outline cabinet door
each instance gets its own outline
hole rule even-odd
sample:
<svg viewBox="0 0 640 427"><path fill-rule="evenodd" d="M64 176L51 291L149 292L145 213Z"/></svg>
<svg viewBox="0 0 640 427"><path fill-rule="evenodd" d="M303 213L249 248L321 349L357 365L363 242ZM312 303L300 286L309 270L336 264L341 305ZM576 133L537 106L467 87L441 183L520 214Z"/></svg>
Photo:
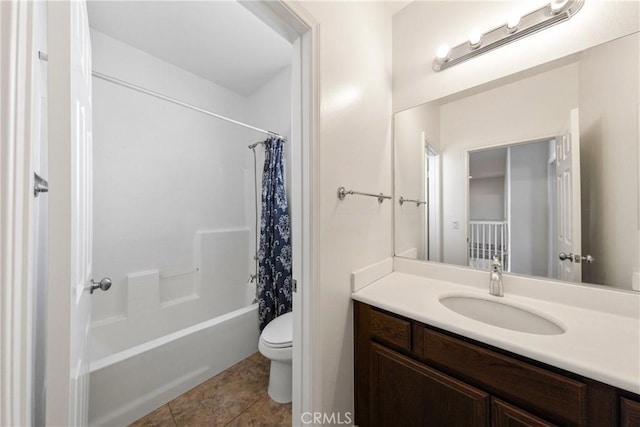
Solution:
<svg viewBox="0 0 640 427"><path fill-rule="evenodd" d="M491 406L492 416L492 427L553 427L554 425L543 420L521 409L494 398L492 398Z"/></svg>
<svg viewBox="0 0 640 427"><path fill-rule="evenodd" d="M624 398L620 398L621 408L621 427L640 427L640 402L635 401Z"/></svg>
<svg viewBox="0 0 640 427"><path fill-rule="evenodd" d="M371 375L370 379L371 389L371 425L384 427L388 426L397 427L409 426L486 427L489 422L489 398L488 394L412 360L402 355L372 342L371 347Z"/></svg>

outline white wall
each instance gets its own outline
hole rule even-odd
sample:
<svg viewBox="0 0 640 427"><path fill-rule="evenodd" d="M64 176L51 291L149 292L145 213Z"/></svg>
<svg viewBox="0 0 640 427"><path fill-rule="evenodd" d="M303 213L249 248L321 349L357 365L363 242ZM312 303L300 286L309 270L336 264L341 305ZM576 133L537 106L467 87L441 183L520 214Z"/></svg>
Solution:
<svg viewBox="0 0 640 427"><path fill-rule="evenodd" d="M528 12L548 2L543 0L528 2L512 1L415 1L394 16L393 21L393 96L394 112L406 109L418 104L430 101L554 60L630 33L640 28L639 5L638 1L586 1L581 11L568 21L441 72L434 72L431 67L438 46L445 43L451 46L464 42L470 29L477 27L487 30L499 26L513 10Z"/></svg>
<svg viewBox="0 0 640 427"><path fill-rule="evenodd" d="M291 111L291 67L285 67L266 83L248 97L248 122L255 126L275 132L288 138L285 144L285 186L288 199L290 202L291 186L291 145L290 141L292 116ZM246 199L245 206L245 215L247 219L251 237L250 248L251 256L256 253L255 248L255 223L253 219L255 210L254 201L255 194L254 189L254 170L253 153L247 156L246 176L245 180L246 186L244 194ZM263 168L265 156L264 146L260 145L255 148L257 166L258 224L258 233L261 215L261 204L260 204ZM263 141L267 136L259 134L248 142ZM252 271L256 269L252 263Z"/></svg>
<svg viewBox="0 0 640 427"><path fill-rule="evenodd" d="M291 130L291 106L290 102L291 84L291 67L288 66L279 71L271 80L247 97L248 103L248 115L252 125L270 130L288 137ZM259 133L256 140L261 140L265 138Z"/></svg>
<svg viewBox="0 0 640 427"><path fill-rule="evenodd" d="M549 141L538 142L510 147L510 173L509 177L510 183L511 234L510 261L510 271L516 273L543 276L548 276L549 221L548 206L548 175L547 166L549 155Z"/></svg>
<svg viewBox="0 0 640 427"><path fill-rule="evenodd" d="M394 8L385 3L363 2L306 2L302 5L320 22L319 59L320 99L319 182L319 290L317 306L322 314L319 348L323 350L319 360L313 362L322 367L321 384L313 385L322 391L320 398L320 411L353 411L353 327L350 279L351 272L392 255L392 204L387 201L380 205L375 198L351 196L340 202L336 194L338 187L343 186L351 189L391 194L391 16Z"/></svg>
<svg viewBox="0 0 640 427"><path fill-rule="evenodd" d="M399 255L406 254L408 250L414 252L418 259L425 259L425 246L424 242L425 234L425 204L418 207L414 204L408 203L401 206L397 201L399 197L424 200L425 190L425 180L419 178L425 175L425 152L423 135L434 150L440 150L440 109L437 103L428 103L412 109L397 113L394 118L394 130L395 134L394 143L394 193L395 197L394 204L395 241L394 254Z"/></svg>
<svg viewBox="0 0 640 427"><path fill-rule="evenodd" d="M263 134L94 78L94 277L110 276L114 283L110 292L94 294L93 357L97 358L246 305L251 291L245 284L254 267L251 257L254 252L253 160L247 145L267 137ZM287 134L290 121L290 71L284 70L250 98L246 98L140 51L98 32L92 31L94 69L239 120ZM257 147L259 176L262 170L263 148Z"/></svg>
<svg viewBox="0 0 640 427"><path fill-rule="evenodd" d="M582 173L582 236L583 252L593 255L596 259L595 264L583 265L583 281L630 288L632 271L638 271L640 261L638 231L638 152L639 148L638 119L640 95L638 52L640 52L640 37L637 33L590 50L583 55L579 69L581 156L582 168L589 173Z"/></svg>
<svg viewBox="0 0 640 427"><path fill-rule="evenodd" d="M467 211L467 196L464 190L467 186L466 156L468 150L502 144L530 141L557 134L562 127L570 109L578 105L577 64L573 63L551 70L541 72L520 80L502 85L491 85L489 89L482 91L475 91L468 97L457 96L453 102L443 104L441 108L441 141L443 168L443 244L444 262L462 265L466 265ZM459 220L460 229L454 229L452 223Z"/></svg>
<svg viewBox="0 0 640 427"><path fill-rule="evenodd" d="M469 210L470 220L501 221L505 219L505 181L504 177L500 177L473 179L469 179Z"/></svg>

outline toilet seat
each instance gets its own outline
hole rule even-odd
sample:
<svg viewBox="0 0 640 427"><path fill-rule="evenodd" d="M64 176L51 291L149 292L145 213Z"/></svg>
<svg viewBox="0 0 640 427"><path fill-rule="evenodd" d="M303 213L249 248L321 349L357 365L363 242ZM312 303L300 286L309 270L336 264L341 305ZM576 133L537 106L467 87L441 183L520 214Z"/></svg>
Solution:
<svg viewBox="0 0 640 427"><path fill-rule="evenodd" d="M267 324L260 337L260 341L267 347L275 349L282 348L292 347L293 331L293 312L289 312L276 318Z"/></svg>

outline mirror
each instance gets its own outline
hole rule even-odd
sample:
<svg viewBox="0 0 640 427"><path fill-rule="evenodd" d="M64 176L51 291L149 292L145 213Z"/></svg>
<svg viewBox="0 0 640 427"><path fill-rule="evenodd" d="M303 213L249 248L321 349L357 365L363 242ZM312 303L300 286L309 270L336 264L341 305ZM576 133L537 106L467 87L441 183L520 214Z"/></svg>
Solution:
<svg viewBox="0 0 640 427"><path fill-rule="evenodd" d="M640 282L639 155L639 123L640 107L639 66L640 37L638 32L511 76L397 113L395 117L395 196L394 205L395 255L488 270L494 258L500 261L507 272L631 289Z"/></svg>

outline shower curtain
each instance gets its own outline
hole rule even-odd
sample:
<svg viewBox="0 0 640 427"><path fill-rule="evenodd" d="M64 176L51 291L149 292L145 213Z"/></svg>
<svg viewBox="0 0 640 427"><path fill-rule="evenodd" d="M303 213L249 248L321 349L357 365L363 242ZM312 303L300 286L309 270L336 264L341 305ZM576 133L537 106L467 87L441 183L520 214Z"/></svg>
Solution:
<svg viewBox="0 0 640 427"><path fill-rule="evenodd" d="M270 138L265 141L265 159L262 182L262 201L260 233L260 245L258 253L259 269L259 277L257 290L259 307L259 326L261 331L273 319L292 310L292 250L290 240L290 220L284 182L284 156L283 151L285 140L280 138Z"/></svg>

